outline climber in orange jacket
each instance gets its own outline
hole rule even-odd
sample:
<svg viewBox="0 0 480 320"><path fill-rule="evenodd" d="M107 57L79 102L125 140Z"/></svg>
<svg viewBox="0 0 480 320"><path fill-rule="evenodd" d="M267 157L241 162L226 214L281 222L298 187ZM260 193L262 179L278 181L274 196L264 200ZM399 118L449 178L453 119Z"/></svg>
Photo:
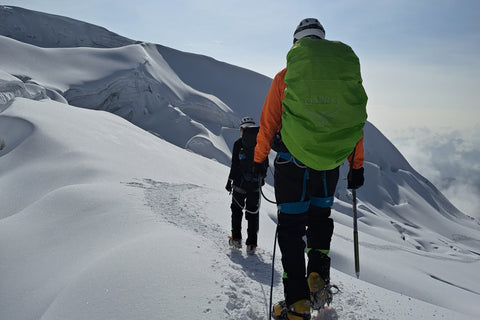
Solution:
<svg viewBox="0 0 480 320"><path fill-rule="evenodd" d="M265 175L260 165L267 157L272 147L276 152L274 180L275 194L278 207L278 241L282 255L285 300L274 305L273 314L276 319L310 319L310 308L319 309L330 303L332 298L330 282L330 246L334 225L330 215L339 174L339 167L348 159L350 167L347 179L349 189L357 189L364 184L364 169L363 128L367 117L366 110L367 97L362 84L359 60L350 47L340 42L326 40L324 27L316 19L310 18L301 21L294 34L294 44L287 56L287 67L275 76L265 101L260 120L260 127L254 157L254 167L260 175ZM304 235L307 239L308 266L305 266L305 248Z"/></svg>

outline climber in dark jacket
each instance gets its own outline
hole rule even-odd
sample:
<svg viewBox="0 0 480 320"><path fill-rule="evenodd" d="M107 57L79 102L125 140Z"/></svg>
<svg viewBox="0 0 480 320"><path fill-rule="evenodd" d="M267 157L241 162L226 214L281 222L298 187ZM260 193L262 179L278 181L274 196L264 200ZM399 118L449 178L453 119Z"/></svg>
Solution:
<svg viewBox="0 0 480 320"><path fill-rule="evenodd" d="M246 246L248 253L253 253L257 245L257 236L259 225L260 188L264 183L263 177L259 177L252 174L252 169L254 149L256 142L256 138L259 128L251 117L244 117L241 122L240 129L241 137L234 144L231 163L231 167L226 188L232 195L231 211L232 231L229 243L232 247L241 248L242 244L242 227L243 211L245 208L245 217L248 222ZM262 164L266 170L269 160L265 160Z"/></svg>

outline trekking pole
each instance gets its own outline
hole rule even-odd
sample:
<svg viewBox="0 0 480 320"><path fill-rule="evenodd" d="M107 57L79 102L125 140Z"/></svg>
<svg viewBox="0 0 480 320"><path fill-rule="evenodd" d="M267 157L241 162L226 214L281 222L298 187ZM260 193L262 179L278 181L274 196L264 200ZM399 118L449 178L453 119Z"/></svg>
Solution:
<svg viewBox="0 0 480 320"><path fill-rule="evenodd" d="M357 218L357 204L356 193L356 189L352 189L353 203L353 214L354 244L354 249L355 269L357 280L359 277L360 272L359 253L358 235Z"/></svg>
<svg viewBox="0 0 480 320"><path fill-rule="evenodd" d="M278 233L278 222L277 225L275 233L274 243L272 260L271 279L270 297L269 308L269 315L268 320L271 319L272 315L272 304L273 294L274 274L274 266L275 260L276 244Z"/></svg>

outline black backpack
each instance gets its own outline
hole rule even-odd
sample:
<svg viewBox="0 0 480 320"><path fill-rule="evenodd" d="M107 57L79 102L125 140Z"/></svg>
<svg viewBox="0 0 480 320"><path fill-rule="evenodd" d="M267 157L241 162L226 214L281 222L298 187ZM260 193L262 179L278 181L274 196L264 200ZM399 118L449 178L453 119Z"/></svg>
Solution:
<svg viewBox="0 0 480 320"><path fill-rule="evenodd" d="M251 175L252 170L252 166L254 159L254 151L256 144L256 140L259 130L259 126L252 126L243 128L242 138L242 148L240 152L241 166L242 171L245 181L252 181L253 177Z"/></svg>
<svg viewBox="0 0 480 320"><path fill-rule="evenodd" d="M259 126L250 126L252 127L247 127L243 128L242 141L242 145L244 150L246 154L247 159L253 161L254 155L254 151L256 144L256 140L259 130Z"/></svg>

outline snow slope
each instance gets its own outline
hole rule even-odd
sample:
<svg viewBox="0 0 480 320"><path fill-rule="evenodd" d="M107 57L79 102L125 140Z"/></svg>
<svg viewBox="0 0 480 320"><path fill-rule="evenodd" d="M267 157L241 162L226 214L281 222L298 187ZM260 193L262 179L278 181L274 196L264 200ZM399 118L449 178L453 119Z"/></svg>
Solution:
<svg viewBox="0 0 480 320"><path fill-rule="evenodd" d="M185 319L265 319L267 314L274 231L275 225L267 216L276 212L275 206L263 201L261 213L260 252L254 257L229 252L225 239L229 232L229 197L223 189L227 177L231 143L238 134L236 124L243 113L241 96L216 85L222 81L208 78L209 73L238 81L239 90L250 94L251 86L240 87L243 78L247 84L263 82L259 75L203 57L179 52L153 44L135 43L113 48L42 48L0 35L0 211L0 319L166 319L175 316ZM479 223L461 213L429 182L412 168L393 145L371 124L366 125L366 185L358 190L361 268L360 280L353 278L351 195L345 186L346 166L342 167L333 213L336 224L332 250L333 280L343 291L335 297L334 308L316 318L391 319L475 319L480 316L478 304L480 251ZM280 264L278 256L275 265L274 300L281 299ZM207 93L198 87L202 79L212 90ZM257 88L249 97L261 96L266 88ZM268 185L264 191L273 200L273 191ZM32 22L38 13L21 11L21 15L32 14ZM0 6L0 16L4 10L19 10ZM47 14L42 21L54 21Z"/></svg>
<svg viewBox="0 0 480 320"><path fill-rule="evenodd" d="M275 223L267 216L276 212L275 206L266 202L262 204L258 254L254 256L229 251L226 238L229 232L229 197L223 188L228 167L170 144L110 113L77 108L46 99L37 101L17 96L0 115L0 138L6 146L0 152L0 213L0 319L168 319L265 319L267 315ZM385 220L360 206L361 280L354 278L349 203L337 199L334 217L337 222L333 243L333 280L342 290L335 298L332 308L316 319L475 319L480 313L476 306L479 259L476 255L446 244L436 251L416 250L407 241L391 240L401 235L384 228ZM281 299L281 267L278 255L275 266L274 300ZM417 231L425 234L426 241L439 236L422 227ZM273 189L267 186L264 191L268 197L273 198ZM475 237L479 231L472 228L465 236ZM442 226L445 221L431 221L432 225Z"/></svg>

